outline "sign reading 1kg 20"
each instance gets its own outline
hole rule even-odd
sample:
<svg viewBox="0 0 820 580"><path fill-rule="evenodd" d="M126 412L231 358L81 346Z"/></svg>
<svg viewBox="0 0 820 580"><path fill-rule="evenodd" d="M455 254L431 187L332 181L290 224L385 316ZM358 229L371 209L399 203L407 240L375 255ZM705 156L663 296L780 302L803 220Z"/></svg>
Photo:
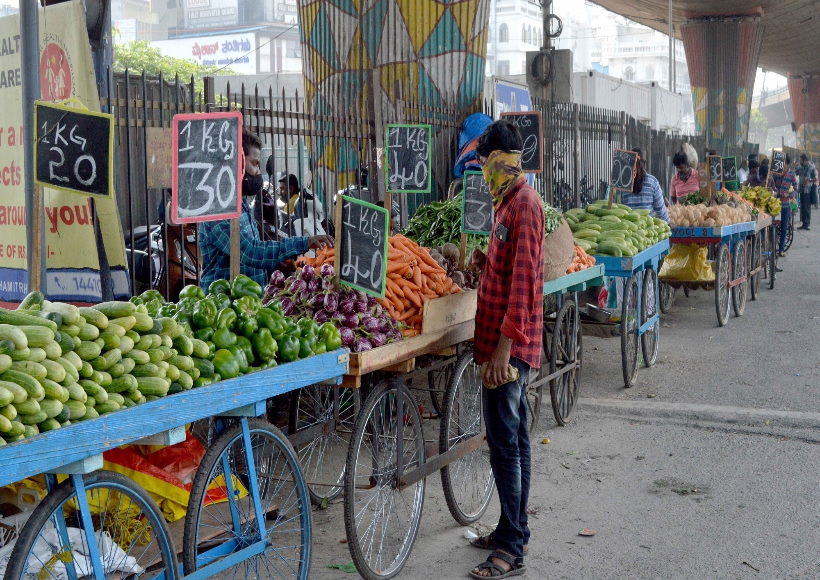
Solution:
<svg viewBox="0 0 820 580"><path fill-rule="evenodd" d="M431 156L431 125L411 125L387 124L385 141L387 159L385 164L386 176L386 191L394 193L428 193L432 191Z"/></svg>
<svg viewBox="0 0 820 580"><path fill-rule="evenodd" d="M175 223L186 223L236 218L241 214L241 196L239 192L242 175L240 170L242 117L240 112L220 112L218 113L180 114L173 116L172 151L172 218Z"/></svg>
<svg viewBox="0 0 820 580"><path fill-rule="evenodd" d="M97 197L111 197L113 190L113 116L36 100L35 107L36 143L34 150L35 182L42 186Z"/></svg>

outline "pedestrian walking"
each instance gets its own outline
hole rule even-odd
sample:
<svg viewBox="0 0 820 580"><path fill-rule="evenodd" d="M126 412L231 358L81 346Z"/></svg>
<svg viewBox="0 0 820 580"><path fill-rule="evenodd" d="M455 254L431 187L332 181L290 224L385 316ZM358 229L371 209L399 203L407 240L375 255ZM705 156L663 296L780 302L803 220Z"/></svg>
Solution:
<svg viewBox="0 0 820 580"><path fill-rule="evenodd" d="M796 180L794 172L790 170L791 160L790 156L786 154L784 174L771 174L769 185L781 202L781 217L778 252L778 256L783 257L785 254L785 241L791 218L791 204L794 200L794 187Z"/></svg>
<svg viewBox="0 0 820 580"><path fill-rule="evenodd" d="M799 229L806 230L810 230L811 214L811 210L812 204L816 201L818 176L817 170L814 164L809 161L808 157L805 153L800 155L800 163L798 164L796 174L799 182L798 187L798 193L800 204L800 211L801 225Z"/></svg>
<svg viewBox="0 0 820 580"><path fill-rule="evenodd" d="M530 484L531 458L527 414L527 388L530 370L541 366L543 318L542 296L543 278L544 211L540 197L528 183L521 167L522 138L517 128L508 121L500 120L489 126L479 139L476 150L496 209L486 257L479 253L477 261L484 262L479 286L474 345L474 361L482 366L485 425L492 469L501 506L498 524L493 532L472 541L471 546L492 551L486 560L470 571L471 577L500 579L525 572L524 559L530 536L527 511Z"/></svg>

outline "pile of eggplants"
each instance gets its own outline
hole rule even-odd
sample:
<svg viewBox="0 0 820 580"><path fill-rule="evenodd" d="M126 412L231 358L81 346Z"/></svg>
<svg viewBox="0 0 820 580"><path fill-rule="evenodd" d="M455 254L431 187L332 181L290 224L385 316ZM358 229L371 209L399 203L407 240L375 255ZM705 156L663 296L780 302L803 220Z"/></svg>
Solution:
<svg viewBox="0 0 820 580"><path fill-rule="evenodd" d="M357 290L341 286L334 275L333 265L325 264L319 270L307 265L287 277L280 271L274 271L266 288L263 304L275 300L280 302L283 314L297 318L311 318L320 324L330 321L339 328L343 345L353 352L364 352L402 339L401 327L373 297Z"/></svg>

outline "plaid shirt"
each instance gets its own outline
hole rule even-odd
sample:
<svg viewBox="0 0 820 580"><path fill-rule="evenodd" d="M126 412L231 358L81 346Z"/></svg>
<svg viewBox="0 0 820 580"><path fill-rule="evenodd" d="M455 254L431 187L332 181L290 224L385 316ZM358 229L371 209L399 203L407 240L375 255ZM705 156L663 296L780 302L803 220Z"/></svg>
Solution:
<svg viewBox="0 0 820 580"><path fill-rule="evenodd" d="M781 175L771 174L769 181L770 187L774 190L775 194L780 200L782 205L787 205L794 197L794 193L790 190L796 183L796 176L792 171L787 170Z"/></svg>
<svg viewBox="0 0 820 580"><path fill-rule="evenodd" d="M270 271L283 261L305 253L308 249L307 238L302 237L289 238L281 242L275 241L265 241L261 239L249 206L243 198L240 220L240 271L263 286L268 284ZM230 279L230 220L209 221L198 225L198 235L202 259L202 271L201 286L206 289L211 282L219 278Z"/></svg>
<svg viewBox="0 0 820 580"><path fill-rule="evenodd" d="M522 360L533 368L541 368L541 358L543 318L543 269L544 211L539 195L525 182L507 194L495 213L493 232L490 238L486 261L481 277L478 293L478 307L475 321L474 358L480 364L489 360L498 343L501 333L513 340L511 356Z"/></svg>
<svg viewBox="0 0 820 580"><path fill-rule="evenodd" d="M622 192L622 203L633 209L644 209L648 210L664 221L669 222L669 218L662 190L659 182L655 176L649 174L645 174L640 192L635 193L629 192Z"/></svg>

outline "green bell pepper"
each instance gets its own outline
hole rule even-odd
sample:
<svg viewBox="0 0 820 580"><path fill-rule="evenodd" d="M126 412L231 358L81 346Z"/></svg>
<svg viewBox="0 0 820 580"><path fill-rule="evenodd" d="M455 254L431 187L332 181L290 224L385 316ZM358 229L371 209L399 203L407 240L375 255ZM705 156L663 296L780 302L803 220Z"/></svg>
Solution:
<svg viewBox="0 0 820 580"><path fill-rule="evenodd" d="M254 315L240 314L237 320L237 331L244 337L250 338L258 331L258 321Z"/></svg>
<svg viewBox="0 0 820 580"><path fill-rule="evenodd" d="M224 279L218 279L212 282L211 282L208 288L208 294L230 294L231 289L231 285L229 281Z"/></svg>
<svg viewBox="0 0 820 580"><path fill-rule="evenodd" d="M226 349L232 353L239 366L240 373L246 373L249 368L249 362L247 359L246 353L242 347L236 344Z"/></svg>
<svg viewBox="0 0 820 580"><path fill-rule="evenodd" d="M239 274L233 281L231 288L231 295L233 299L235 299L247 296L255 297L261 300L263 293L261 285L245 275Z"/></svg>
<svg viewBox="0 0 820 580"><path fill-rule="evenodd" d="M278 363L275 358L270 360L261 366L262 369L267 369L274 368L278 366Z"/></svg>
<svg viewBox="0 0 820 580"><path fill-rule="evenodd" d="M143 298L139 296L133 296L129 299L129 303L130 302L137 305L143 304L144 302Z"/></svg>
<svg viewBox="0 0 820 580"><path fill-rule="evenodd" d="M237 314L231 307L221 309L216 317L215 328L226 328L230 330L233 330L237 320Z"/></svg>
<svg viewBox="0 0 820 580"><path fill-rule="evenodd" d="M250 339L244 336L237 336L237 344L244 352L249 365L252 365L255 361L255 357L254 353L253 346Z"/></svg>
<svg viewBox="0 0 820 580"><path fill-rule="evenodd" d="M227 348L236 344L237 340L237 337L228 327L220 326L214 330L213 337L212 339L217 349L222 349Z"/></svg>
<svg viewBox="0 0 820 580"><path fill-rule="evenodd" d="M190 317L193 313L193 310L198 300L187 296L186 298L180 299L177 303L177 310L187 313Z"/></svg>
<svg viewBox="0 0 820 580"><path fill-rule="evenodd" d="M177 305L172 303L167 303L162 305L159 309L157 313L157 317L173 317L178 310Z"/></svg>
<svg viewBox="0 0 820 580"><path fill-rule="evenodd" d="M151 299L153 300L144 301L143 304L146 309L148 314L155 318L159 316L159 312L164 309L166 305L163 300L159 299Z"/></svg>
<svg viewBox="0 0 820 580"><path fill-rule="evenodd" d="M184 310L177 310L177 312L172 315L173 320L180 324L190 327L191 325L191 318L192 314Z"/></svg>
<svg viewBox="0 0 820 580"><path fill-rule="evenodd" d="M265 327L261 327L255 335L250 339L258 359L262 361L269 361L275 358L278 348L278 344L274 339L269 329Z"/></svg>
<svg viewBox="0 0 820 580"><path fill-rule="evenodd" d="M200 329L214 326L218 312L216 303L212 299L206 298L197 302L192 313L192 320L194 327Z"/></svg>
<svg viewBox="0 0 820 580"><path fill-rule="evenodd" d="M214 354L213 361L215 371L224 379L236 378L240 373L240 363L232 352L226 349L220 349Z"/></svg>
<svg viewBox="0 0 820 580"><path fill-rule="evenodd" d="M205 298L205 293L202 288L198 286L193 284L188 285L184 286L179 295L180 299L192 298L196 301L201 300Z"/></svg>
<svg viewBox="0 0 820 580"><path fill-rule="evenodd" d="M281 302L275 299L273 299L264 307L268 309L281 314L282 313L282 309Z"/></svg>
<svg viewBox="0 0 820 580"><path fill-rule="evenodd" d="M194 337L205 342L209 342L212 338L214 333L214 328L210 327L206 327L208 328L203 328L199 329L194 332Z"/></svg>
<svg viewBox="0 0 820 580"><path fill-rule="evenodd" d="M313 355L317 343L317 339L315 335L308 333L307 335L303 335L300 339L300 343L299 358L306 358Z"/></svg>
<svg viewBox="0 0 820 580"><path fill-rule="evenodd" d="M284 316L281 314L267 308L262 308L257 314L257 320L260 328L266 328L276 338L281 337L285 330Z"/></svg>
<svg viewBox="0 0 820 580"><path fill-rule="evenodd" d="M143 303L153 300L158 300L162 303L166 303L164 297L158 290L153 289L149 289L140 294L138 297L142 299Z"/></svg>
<svg viewBox="0 0 820 580"><path fill-rule="evenodd" d="M222 310L231 306L232 302L230 295L226 294L219 293L217 294L209 294L205 297L208 298L213 299L217 306L218 310Z"/></svg>
<svg viewBox="0 0 820 580"><path fill-rule="evenodd" d="M324 354L328 351L327 350L325 343L317 340L316 344L313 350L314 355Z"/></svg>
<svg viewBox="0 0 820 580"><path fill-rule="evenodd" d="M291 334L285 334L277 340L279 359L285 362L290 362L294 361L298 358L301 347L300 340L298 336Z"/></svg>
<svg viewBox="0 0 820 580"><path fill-rule="evenodd" d="M341 338L339 330L332 322L326 322L319 327L318 338L325 346L327 351L331 351L339 349L341 346Z"/></svg>
<svg viewBox="0 0 820 580"><path fill-rule="evenodd" d="M261 308L261 302L259 298L252 296L244 296L234 300L233 306L237 313L244 313L256 315Z"/></svg>

